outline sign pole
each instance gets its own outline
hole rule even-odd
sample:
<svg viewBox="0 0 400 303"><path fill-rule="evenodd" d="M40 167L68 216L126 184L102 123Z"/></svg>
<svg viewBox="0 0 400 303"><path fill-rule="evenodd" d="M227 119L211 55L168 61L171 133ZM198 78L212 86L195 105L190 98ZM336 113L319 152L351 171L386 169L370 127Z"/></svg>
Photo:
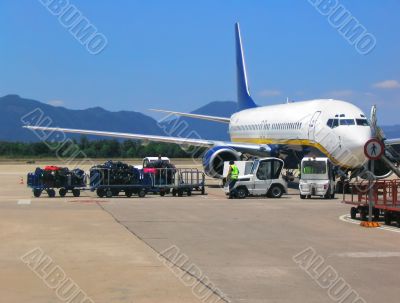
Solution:
<svg viewBox="0 0 400 303"><path fill-rule="evenodd" d="M370 174L368 180L368 184L369 188L368 192L369 208L368 221L371 222L372 222L372 218L373 200L373 191L372 187L373 183L373 176L374 175ZM370 166L370 172L374 172L374 164L375 160L370 160L369 164Z"/></svg>
<svg viewBox="0 0 400 303"><path fill-rule="evenodd" d="M372 221L373 217L374 197L374 171L375 161L380 159L384 153L385 148L382 142L376 138L372 138L366 142L364 148L364 152L365 156L369 159L368 168L370 173L368 177L368 222L361 222L361 226L374 227L379 226L379 223L376 223L376 226L374 224ZM363 225L363 223L367 223L367 225Z"/></svg>

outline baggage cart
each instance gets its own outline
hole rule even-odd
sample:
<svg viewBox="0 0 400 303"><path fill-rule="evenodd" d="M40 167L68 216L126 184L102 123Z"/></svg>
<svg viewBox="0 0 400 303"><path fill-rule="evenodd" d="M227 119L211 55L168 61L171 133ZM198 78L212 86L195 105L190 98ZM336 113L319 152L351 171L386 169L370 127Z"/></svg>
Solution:
<svg viewBox="0 0 400 303"><path fill-rule="evenodd" d="M191 196L193 192L199 192L204 195L205 193L205 173L197 169L191 168L153 168L153 170L150 174L152 181L153 185L151 191L154 193L158 193L162 196L170 193L174 196L178 196L180 197L185 194Z"/></svg>
<svg viewBox="0 0 400 303"><path fill-rule="evenodd" d="M109 167L92 167L90 170L90 189L93 193L95 191L99 198L105 197L110 198L114 196L119 196L123 192L127 198L133 195L137 195L143 198L152 187L152 180L150 175L136 168L132 168L132 174L126 175L122 178L116 178L117 171Z"/></svg>
<svg viewBox="0 0 400 303"><path fill-rule="evenodd" d="M79 197L82 190L86 189L86 175L83 170L78 169L70 170L67 168L63 168L55 166L46 166L44 169L38 168L32 173L28 173L27 178L27 186L31 188L35 197L40 197L44 190L49 197L56 197L56 189L58 189L59 195L64 198L68 192L72 192L74 197Z"/></svg>

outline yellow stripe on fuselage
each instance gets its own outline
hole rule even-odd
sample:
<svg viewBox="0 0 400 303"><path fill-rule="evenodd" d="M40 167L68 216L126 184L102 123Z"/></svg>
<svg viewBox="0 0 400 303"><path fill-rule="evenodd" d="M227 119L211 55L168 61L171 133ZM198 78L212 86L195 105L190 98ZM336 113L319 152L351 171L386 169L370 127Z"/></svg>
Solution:
<svg viewBox="0 0 400 303"><path fill-rule="evenodd" d="M345 168L351 168L349 165L343 164L336 159L320 144L314 141L306 139L272 139L250 138L233 138L231 139L233 142L242 143L265 144L289 145L308 146L313 147L317 149L325 155L331 160L333 164Z"/></svg>

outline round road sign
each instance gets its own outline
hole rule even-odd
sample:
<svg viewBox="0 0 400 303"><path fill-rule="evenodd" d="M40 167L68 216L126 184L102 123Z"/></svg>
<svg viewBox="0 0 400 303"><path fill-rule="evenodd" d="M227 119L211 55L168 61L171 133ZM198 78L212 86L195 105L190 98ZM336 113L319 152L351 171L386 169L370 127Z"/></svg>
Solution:
<svg viewBox="0 0 400 303"><path fill-rule="evenodd" d="M384 146L382 142L377 139L371 139L367 141L364 147L364 152L365 156L371 160L377 160L383 155L384 151Z"/></svg>

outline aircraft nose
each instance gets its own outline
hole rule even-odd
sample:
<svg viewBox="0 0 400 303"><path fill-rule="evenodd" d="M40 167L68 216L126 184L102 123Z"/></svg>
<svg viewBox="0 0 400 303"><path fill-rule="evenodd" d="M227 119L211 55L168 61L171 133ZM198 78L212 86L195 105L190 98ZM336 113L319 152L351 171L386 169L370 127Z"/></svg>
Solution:
<svg viewBox="0 0 400 303"><path fill-rule="evenodd" d="M354 160L359 164L357 165L362 165L367 159L364 153L364 147L368 140L370 140L372 137L370 132L366 132L364 133L358 133L353 136L352 139L350 146L351 146L351 151L355 159Z"/></svg>

